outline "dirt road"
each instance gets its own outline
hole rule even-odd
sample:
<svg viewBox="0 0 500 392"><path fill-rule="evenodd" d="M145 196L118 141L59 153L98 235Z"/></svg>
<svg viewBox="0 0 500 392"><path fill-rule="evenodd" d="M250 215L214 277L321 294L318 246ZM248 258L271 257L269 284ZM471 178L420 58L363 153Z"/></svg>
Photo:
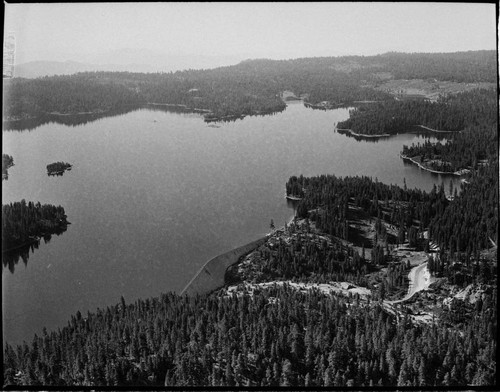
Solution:
<svg viewBox="0 0 500 392"><path fill-rule="evenodd" d="M411 270L408 276L409 278L409 287L408 292L402 299L393 301L383 301L387 304L394 304L406 301L412 297L416 293L429 287L430 283L431 283L430 274L427 267L427 262L425 262L411 269Z"/></svg>

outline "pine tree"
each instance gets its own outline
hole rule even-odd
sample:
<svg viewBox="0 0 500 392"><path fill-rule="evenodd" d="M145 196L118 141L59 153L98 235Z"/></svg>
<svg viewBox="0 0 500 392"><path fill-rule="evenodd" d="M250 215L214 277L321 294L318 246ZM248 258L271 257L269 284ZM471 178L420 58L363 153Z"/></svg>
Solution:
<svg viewBox="0 0 500 392"><path fill-rule="evenodd" d="M427 384L427 370L424 358L422 357L421 356L418 372L418 382L420 386L426 386Z"/></svg>
<svg viewBox="0 0 500 392"><path fill-rule="evenodd" d="M408 366L406 359L401 366L397 383L398 386L404 386L409 385L409 381Z"/></svg>
<svg viewBox="0 0 500 392"><path fill-rule="evenodd" d="M294 379L295 379L290 360L286 359L282 362L282 372L280 380L280 386L291 386L295 385Z"/></svg>
<svg viewBox="0 0 500 392"><path fill-rule="evenodd" d="M305 387L309 387L314 385L313 383L309 372L308 371L305 377L304 387L305 385Z"/></svg>
<svg viewBox="0 0 500 392"><path fill-rule="evenodd" d="M333 372L333 368L330 366L328 366L325 371L324 378L324 385L325 387L334 385L334 379L335 377Z"/></svg>

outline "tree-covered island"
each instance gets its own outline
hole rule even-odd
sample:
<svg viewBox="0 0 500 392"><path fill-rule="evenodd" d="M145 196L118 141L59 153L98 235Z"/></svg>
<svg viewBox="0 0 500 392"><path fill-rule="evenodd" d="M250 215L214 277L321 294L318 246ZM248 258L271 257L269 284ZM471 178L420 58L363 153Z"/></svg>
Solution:
<svg viewBox="0 0 500 392"><path fill-rule="evenodd" d="M47 165L47 172L49 176L60 175L62 175L65 171L70 170L71 170L72 166L71 164L64 162L57 162Z"/></svg>

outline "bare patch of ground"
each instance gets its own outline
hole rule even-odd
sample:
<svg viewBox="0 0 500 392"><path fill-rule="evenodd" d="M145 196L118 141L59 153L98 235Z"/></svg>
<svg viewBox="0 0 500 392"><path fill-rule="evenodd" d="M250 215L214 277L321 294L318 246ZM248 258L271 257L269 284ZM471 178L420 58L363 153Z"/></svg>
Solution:
<svg viewBox="0 0 500 392"><path fill-rule="evenodd" d="M409 262L412 267L420 265L428 260L428 254L423 251L417 251L414 249L409 247L407 243L397 247L392 250L393 257L400 261Z"/></svg>
<svg viewBox="0 0 500 392"><path fill-rule="evenodd" d="M388 92L390 94L395 96L404 95L420 95L432 101L436 101L440 95L445 96L479 88L490 89L496 88L495 83L484 82L476 83L462 83L447 81L438 81L434 79L413 79L409 80L401 79L395 80L387 80L382 83L371 86L377 90Z"/></svg>
<svg viewBox="0 0 500 392"><path fill-rule="evenodd" d="M348 282L334 282L318 284L319 283L299 283L291 281L269 281L271 282L255 283L251 283L245 282L241 284L229 286L224 289L223 295L230 296L234 294L239 295L245 295L253 296L254 292L257 290L269 288L275 286L281 286L286 285L291 288L303 292L317 290L326 295L339 294L348 296L358 294L361 298L365 298L371 295L371 291L366 288L358 286Z"/></svg>
<svg viewBox="0 0 500 392"><path fill-rule="evenodd" d="M291 91L286 90L282 92L282 96L281 97L284 102L300 100L303 99L297 96Z"/></svg>

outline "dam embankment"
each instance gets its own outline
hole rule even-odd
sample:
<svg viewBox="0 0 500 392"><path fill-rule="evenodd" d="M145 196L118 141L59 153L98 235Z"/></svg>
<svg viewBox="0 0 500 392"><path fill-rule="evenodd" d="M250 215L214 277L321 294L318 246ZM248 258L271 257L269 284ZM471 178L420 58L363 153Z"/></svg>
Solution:
<svg viewBox="0 0 500 392"><path fill-rule="evenodd" d="M180 295L188 295L205 294L210 292L223 286L224 282L225 273L228 267L235 263L243 256L247 254L266 242L269 237L265 236L247 244L233 249L215 257L207 261L182 291Z"/></svg>

